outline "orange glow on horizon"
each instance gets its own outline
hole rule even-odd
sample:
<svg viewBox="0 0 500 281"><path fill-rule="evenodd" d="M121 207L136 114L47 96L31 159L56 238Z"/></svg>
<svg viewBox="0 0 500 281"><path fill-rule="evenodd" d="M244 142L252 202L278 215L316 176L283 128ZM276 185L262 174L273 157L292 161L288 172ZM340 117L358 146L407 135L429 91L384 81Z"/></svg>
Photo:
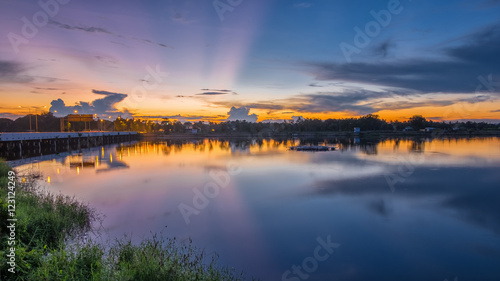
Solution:
<svg viewBox="0 0 500 281"><path fill-rule="evenodd" d="M421 115L429 120L441 121L471 119L488 119L495 120L500 119L500 113L496 112L500 106L500 102L496 101L487 101L474 104L463 102L447 106L439 107L426 106L403 109L382 109L372 113L387 121L405 121L414 115ZM135 119L140 118L147 121L160 122L164 120L161 116L175 116L180 115L180 118L169 118L171 121L184 120L195 122L201 121L219 123L227 120L229 108L219 107L210 107L206 111L207 105L198 101L191 101L188 103L180 103L176 101L170 104L160 103L149 104L149 103L140 104L141 108L137 108L134 112ZM280 110L257 109L251 108L249 113L258 115L258 122L277 120L292 120L292 116L301 116L305 118L311 118L324 120L332 118L333 119L356 118L362 116L354 113L342 112L303 112L284 108ZM19 105L20 100L6 99L7 104L4 108L3 113L13 115L9 118L15 119L28 114L28 106ZM112 115L105 115L109 121L113 119ZM46 101L34 101L34 103L46 103ZM200 115L204 116L197 119L193 119ZM117 108L122 109L119 103ZM39 106L42 108L47 108L47 106ZM73 113L79 113L77 109ZM147 117L149 116L160 116L158 117ZM53 112L58 113L55 109Z"/></svg>

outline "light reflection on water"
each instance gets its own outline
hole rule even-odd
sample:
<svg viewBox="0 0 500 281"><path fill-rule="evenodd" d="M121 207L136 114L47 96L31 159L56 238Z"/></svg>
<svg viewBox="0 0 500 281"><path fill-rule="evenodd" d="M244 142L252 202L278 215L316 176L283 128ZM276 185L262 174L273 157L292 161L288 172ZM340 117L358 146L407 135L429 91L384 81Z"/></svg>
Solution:
<svg viewBox="0 0 500 281"><path fill-rule="evenodd" d="M290 146L300 144L299 140L250 140L228 141L211 140L176 142L143 142L98 148L52 160L18 166L18 171L39 170L48 189L72 195L94 207L105 215L104 226L109 237L120 237L126 233L138 241L156 231L183 239L191 237L197 246L219 253L223 262L264 280L281 280L283 273L313 254L318 238L331 236L332 241L342 245L327 260L318 264L307 280L449 280L457 276L462 280L500 280L500 209L498 205L500 198L500 140L496 138L460 139L411 140L407 139L377 141L349 140L311 140L302 142L335 146L338 151L326 152L300 152L287 150ZM242 171L229 177L229 183L213 198L208 198L208 206L189 218L191 223L186 223L179 209L179 203L194 207L195 189L201 192L206 185L214 181L209 173L224 171L230 161L235 163ZM397 179L391 187L388 181Z"/></svg>

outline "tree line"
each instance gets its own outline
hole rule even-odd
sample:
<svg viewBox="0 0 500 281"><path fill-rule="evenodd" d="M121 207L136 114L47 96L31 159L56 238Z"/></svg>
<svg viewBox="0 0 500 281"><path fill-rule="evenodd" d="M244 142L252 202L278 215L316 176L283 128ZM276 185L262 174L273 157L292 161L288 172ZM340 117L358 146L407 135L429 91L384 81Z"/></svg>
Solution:
<svg viewBox="0 0 500 281"><path fill-rule="evenodd" d="M484 122L458 121L444 121L438 122L427 119L420 115L414 115L406 121L387 121L374 114L369 114L365 116L339 119L328 119L324 120L311 118L301 118L297 120L278 123L274 122L255 122L239 121L211 122L181 122L177 120L162 119L162 121L155 121L135 119L127 119L119 117L114 120L101 120L90 123L90 130L117 131L133 131L153 133L192 133L194 129L198 133L206 134L215 133L247 133L256 134L265 132L270 133L330 132L341 131L353 131L356 127L363 131L401 131L408 127L418 131L430 127L446 131L466 131L499 130L500 124L495 124ZM20 132L35 131L37 126L38 132L60 132L60 118L56 117L50 112L37 115L27 115L13 120L5 118L0 118L0 132ZM80 131L84 130L83 124L74 123L70 126L70 131Z"/></svg>

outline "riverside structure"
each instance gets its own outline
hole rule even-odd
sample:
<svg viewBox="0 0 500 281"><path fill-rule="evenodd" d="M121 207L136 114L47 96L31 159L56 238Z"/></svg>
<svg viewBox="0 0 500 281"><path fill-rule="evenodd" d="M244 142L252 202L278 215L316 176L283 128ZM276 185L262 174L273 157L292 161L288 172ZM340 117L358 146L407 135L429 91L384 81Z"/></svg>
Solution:
<svg viewBox="0 0 500 281"><path fill-rule="evenodd" d="M73 150L78 150L91 147L121 142L127 142L139 139L139 134L134 131L132 132L59 132L37 133L0 133L0 157L10 160L56 153Z"/></svg>

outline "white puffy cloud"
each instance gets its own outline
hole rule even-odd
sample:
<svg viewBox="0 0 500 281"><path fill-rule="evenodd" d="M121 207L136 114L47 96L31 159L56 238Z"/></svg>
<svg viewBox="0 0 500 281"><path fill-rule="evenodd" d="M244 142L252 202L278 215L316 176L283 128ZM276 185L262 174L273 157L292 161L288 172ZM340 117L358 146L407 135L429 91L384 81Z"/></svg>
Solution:
<svg viewBox="0 0 500 281"><path fill-rule="evenodd" d="M105 97L92 101L91 103L82 101L73 106L66 106L65 102L60 98L51 102L50 112L52 112L57 116L65 116L69 114L73 114L75 110L80 114L97 114L99 117L104 116L111 116L113 119L119 116L125 117L127 118L132 116L127 110L120 111L114 106L118 103L125 99L127 96L126 94L116 93L104 91L92 90L92 92L96 94L105 96Z"/></svg>
<svg viewBox="0 0 500 281"><path fill-rule="evenodd" d="M228 116L227 121L234 121L238 120L242 121L244 120L248 122L257 122L258 116L255 114L249 114L250 108L248 107L241 107L237 108L233 106L228 113L229 117Z"/></svg>

